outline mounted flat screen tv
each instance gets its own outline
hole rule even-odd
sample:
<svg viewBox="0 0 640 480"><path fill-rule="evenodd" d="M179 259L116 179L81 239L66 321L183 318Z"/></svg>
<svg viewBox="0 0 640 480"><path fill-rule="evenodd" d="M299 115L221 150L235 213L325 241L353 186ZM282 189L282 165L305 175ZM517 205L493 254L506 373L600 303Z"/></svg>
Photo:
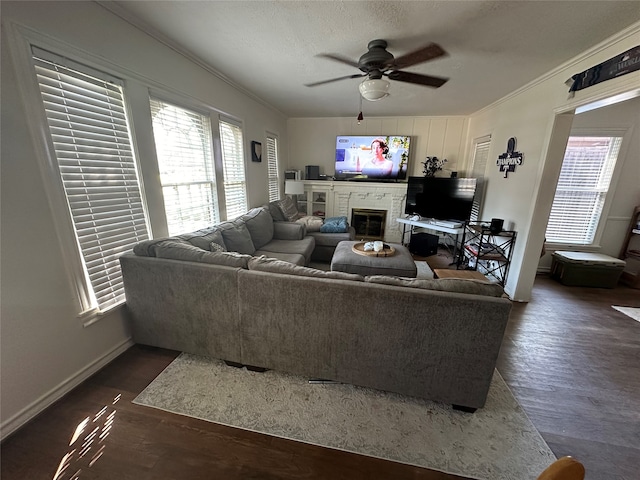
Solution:
<svg viewBox="0 0 640 480"><path fill-rule="evenodd" d="M397 181L406 179L410 153L411 140L409 136L393 135L378 135L374 136L338 136L336 140L335 167L335 180Z"/></svg>
<svg viewBox="0 0 640 480"><path fill-rule="evenodd" d="M477 180L473 178L416 177L408 177L407 196L405 208L405 213L411 215L417 214L426 219L468 221L472 211Z"/></svg>

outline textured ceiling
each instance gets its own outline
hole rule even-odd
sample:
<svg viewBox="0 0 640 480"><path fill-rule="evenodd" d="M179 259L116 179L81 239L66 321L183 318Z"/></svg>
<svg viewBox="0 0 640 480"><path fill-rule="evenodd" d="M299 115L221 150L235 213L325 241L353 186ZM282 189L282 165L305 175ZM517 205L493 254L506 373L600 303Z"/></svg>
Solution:
<svg viewBox="0 0 640 480"><path fill-rule="evenodd" d="M407 71L451 78L449 82L437 89L392 81L389 97L377 102L363 102L364 116L421 116L470 114L508 94L628 26L640 20L640 1L632 1L363 1L184 1L133 1L99 2L119 15L201 61L233 83L290 117L336 117L357 115L358 109L358 85L362 78L350 79L311 88L306 83L359 73L356 68L315 56L321 53L334 53L357 61L371 39L381 38L388 41L388 50L397 57L431 42L439 43L450 55L406 69Z"/></svg>

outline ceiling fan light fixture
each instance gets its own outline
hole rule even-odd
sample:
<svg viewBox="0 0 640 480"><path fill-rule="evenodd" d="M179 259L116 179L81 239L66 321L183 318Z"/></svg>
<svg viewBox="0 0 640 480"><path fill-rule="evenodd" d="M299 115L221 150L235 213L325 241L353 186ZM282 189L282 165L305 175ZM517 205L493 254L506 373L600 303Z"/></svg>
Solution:
<svg viewBox="0 0 640 480"><path fill-rule="evenodd" d="M389 95L389 92L388 92L390 84L387 80L381 79L375 79L371 80L365 80L359 85L359 89L362 97L369 101L376 101L381 99Z"/></svg>

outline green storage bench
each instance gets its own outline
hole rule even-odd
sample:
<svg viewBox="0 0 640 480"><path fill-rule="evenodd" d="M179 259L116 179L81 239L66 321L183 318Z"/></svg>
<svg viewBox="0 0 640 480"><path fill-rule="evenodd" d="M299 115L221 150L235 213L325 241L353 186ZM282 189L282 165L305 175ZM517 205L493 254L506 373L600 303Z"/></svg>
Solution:
<svg viewBox="0 0 640 480"><path fill-rule="evenodd" d="M614 288L617 284L621 274L626 264L624 261L604 254L568 251L557 251L552 253L552 259L551 276L561 282L563 285L604 288Z"/></svg>

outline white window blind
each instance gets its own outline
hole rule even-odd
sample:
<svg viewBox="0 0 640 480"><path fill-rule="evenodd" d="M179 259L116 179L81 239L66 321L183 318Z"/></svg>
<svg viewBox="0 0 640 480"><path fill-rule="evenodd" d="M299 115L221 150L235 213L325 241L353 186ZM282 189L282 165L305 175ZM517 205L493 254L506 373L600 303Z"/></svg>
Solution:
<svg viewBox="0 0 640 480"><path fill-rule="evenodd" d="M267 155L268 179L268 193L269 201L275 201L281 198L280 191L280 183L278 173L277 137L271 135L267 135L266 150Z"/></svg>
<svg viewBox="0 0 640 480"><path fill-rule="evenodd" d="M477 178L476 190L472 207L472 211L470 217L470 221L479 221L481 220L480 216L484 194L485 181L484 179L490 148L490 138L484 137L476 142L474 147L473 166L471 178Z"/></svg>
<svg viewBox="0 0 640 480"><path fill-rule="evenodd" d="M81 300L84 312L92 310L106 311L124 301L124 290L118 256L130 250L135 243L148 239L147 224L126 115L123 93L120 85L99 78L84 73L74 68L68 68L56 62L60 58L34 48L35 68L59 171L83 264L88 298Z"/></svg>
<svg viewBox="0 0 640 480"><path fill-rule="evenodd" d="M622 137L571 136L568 141L546 232L546 241L553 243L587 245L593 243L621 145Z"/></svg>
<svg viewBox="0 0 640 480"><path fill-rule="evenodd" d="M226 219L233 219L247 212L247 200L244 161L243 138L242 129L237 125L224 120L220 118L220 133L222 154L223 174L224 178L223 183L226 206Z"/></svg>
<svg viewBox="0 0 640 480"><path fill-rule="evenodd" d="M151 97L150 102L153 121L153 128L169 235L175 235L200 229L219 222L219 215L212 150L211 122L208 116Z"/></svg>

